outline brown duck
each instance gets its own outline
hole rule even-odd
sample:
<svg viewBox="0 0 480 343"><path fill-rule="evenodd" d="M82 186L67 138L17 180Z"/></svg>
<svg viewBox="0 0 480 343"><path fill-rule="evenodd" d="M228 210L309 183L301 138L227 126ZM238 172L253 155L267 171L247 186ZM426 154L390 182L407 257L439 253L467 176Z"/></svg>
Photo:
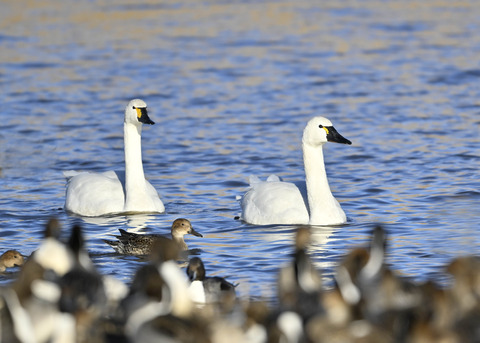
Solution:
<svg viewBox="0 0 480 343"><path fill-rule="evenodd" d="M151 252L155 244L159 239L166 238L165 236L158 234L143 234L131 233L119 228L121 236L114 236L118 239L117 241L105 240L103 241L111 246L117 253L131 255L149 255ZM180 250L187 250L188 247L184 240L184 235L191 234L200 237L204 237L200 233L194 230L189 220L183 218L179 218L174 221L171 227L171 240L176 243Z"/></svg>

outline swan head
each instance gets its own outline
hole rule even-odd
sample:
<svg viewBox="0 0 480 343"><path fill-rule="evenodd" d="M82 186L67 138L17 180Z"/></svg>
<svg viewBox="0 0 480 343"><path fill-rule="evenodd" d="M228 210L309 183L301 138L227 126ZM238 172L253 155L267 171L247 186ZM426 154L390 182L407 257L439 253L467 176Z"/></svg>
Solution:
<svg viewBox="0 0 480 343"><path fill-rule="evenodd" d="M322 145L328 142L334 142L338 143L351 145L351 141L345 138L337 132L330 120L326 118L322 117L313 117L307 124L304 130L303 137L303 142L310 145L315 146Z"/></svg>
<svg viewBox="0 0 480 343"><path fill-rule="evenodd" d="M148 117L147 107L146 103L140 99L135 99L130 101L126 107L125 112L125 123L132 123L136 125L147 124L153 125L155 123Z"/></svg>

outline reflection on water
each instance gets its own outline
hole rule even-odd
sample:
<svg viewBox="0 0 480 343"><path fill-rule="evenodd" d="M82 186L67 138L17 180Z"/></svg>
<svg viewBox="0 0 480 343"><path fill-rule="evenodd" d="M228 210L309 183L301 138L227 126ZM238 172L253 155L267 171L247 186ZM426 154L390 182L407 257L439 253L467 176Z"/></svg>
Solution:
<svg viewBox="0 0 480 343"><path fill-rule="evenodd" d="M236 197L245 191L250 174L264 178L275 172L288 182L303 179L301 136L305 123L314 115L326 115L354 145L348 147L333 145L325 146L326 166L331 188L350 220L344 227L313 227L313 242L309 251L328 285L338 260L351 247L365 244L375 223L384 223L390 236L388 261L397 271L421 281L431 277L443 283L439 267L456 255L476 252L480 245L477 232L479 191L479 68L478 64L480 4L472 2L449 3L408 1L399 3L369 1L353 4L306 1L134 3L25 1L3 3L0 15L2 55L0 61L1 98L3 106L0 124L0 250L16 246L26 255L37 249L47 218L56 215L68 230L74 222L85 227L88 247L101 271L127 282L141 262L133 257L117 255L101 240L117 233L119 228L167 234L174 218L187 217L205 238L187 240L190 248L199 249L210 275L223 275L241 284L243 294L273 296L277 269L291 257L294 226L251 226L233 219L240 211ZM144 98L157 125L144 129L142 139L145 174L160 193L168 211L162 215L140 215L94 218L80 218L64 214L64 170L119 170L123 168L122 112L127 101L136 97Z"/></svg>

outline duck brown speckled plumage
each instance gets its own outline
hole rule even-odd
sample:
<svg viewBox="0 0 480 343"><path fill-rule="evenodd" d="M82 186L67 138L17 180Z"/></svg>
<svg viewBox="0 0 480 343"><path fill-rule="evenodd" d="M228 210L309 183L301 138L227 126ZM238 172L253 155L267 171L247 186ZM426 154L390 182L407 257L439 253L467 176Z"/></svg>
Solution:
<svg viewBox="0 0 480 343"><path fill-rule="evenodd" d="M0 256L0 272L3 272L8 268L19 266L23 265L24 261L24 257L17 251L15 250L8 250Z"/></svg>
<svg viewBox="0 0 480 343"><path fill-rule="evenodd" d="M115 251L121 254L134 255L151 255L152 249L159 238L165 238L165 236L158 234L143 234L131 233L121 229L119 229L121 235L116 237L118 241L104 240L104 242L111 246ZM199 237L203 237L200 233L194 230L189 220L183 218L179 218L172 223L171 230L171 240L176 243L180 250L187 250L188 247L184 240L184 235L191 234Z"/></svg>

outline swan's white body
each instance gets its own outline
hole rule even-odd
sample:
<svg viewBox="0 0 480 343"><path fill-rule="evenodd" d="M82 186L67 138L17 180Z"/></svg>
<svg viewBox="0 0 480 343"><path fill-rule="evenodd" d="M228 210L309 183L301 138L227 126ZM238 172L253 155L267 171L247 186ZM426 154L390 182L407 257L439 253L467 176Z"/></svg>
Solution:
<svg viewBox="0 0 480 343"><path fill-rule="evenodd" d="M153 124L146 113L146 105L142 100L136 99L129 102L125 110L124 130L125 174L112 171L101 173L68 171L64 173L68 181L66 191L65 210L83 216L98 216L115 213L132 212L164 212L165 208L155 188L146 180L144 175L141 151L141 139L142 121L148 124Z"/></svg>
<svg viewBox="0 0 480 343"><path fill-rule="evenodd" d="M333 127L328 119L321 117L315 117L309 121L304 130L302 142L306 181L296 184L280 181L278 177L271 176L264 182L254 178L250 183L250 187L241 200L242 214L242 220L248 223L257 225L280 224L338 225L346 222L346 216L340 205L331 193L325 169L323 155L323 145L328 141L351 144L351 142L342 137Z"/></svg>

